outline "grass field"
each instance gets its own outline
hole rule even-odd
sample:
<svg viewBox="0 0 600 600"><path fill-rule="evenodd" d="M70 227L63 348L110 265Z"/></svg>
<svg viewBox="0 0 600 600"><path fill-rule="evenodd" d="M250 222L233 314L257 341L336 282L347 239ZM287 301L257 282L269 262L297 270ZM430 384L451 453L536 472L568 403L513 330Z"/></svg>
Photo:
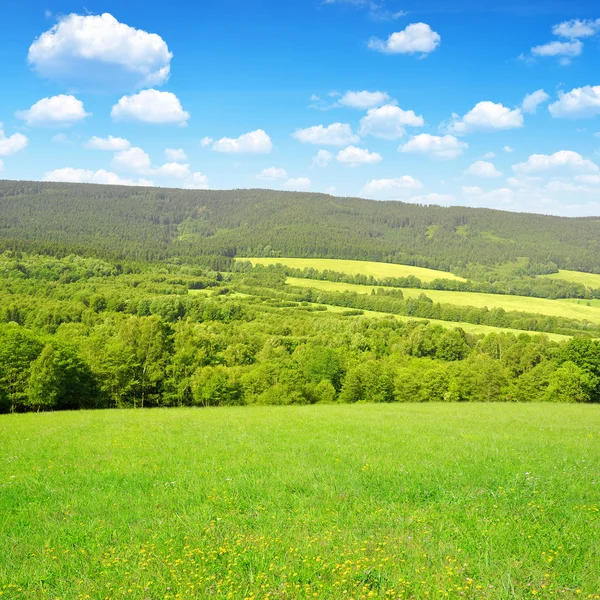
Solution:
<svg viewBox="0 0 600 600"><path fill-rule="evenodd" d="M556 279L561 279L581 284L587 287L595 289L596 288L600 288L600 275L575 271L561 270L557 273L543 276L546 277Z"/></svg>
<svg viewBox="0 0 600 600"><path fill-rule="evenodd" d="M404 297L417 297L423 293L435 302L482 308L502 308L508 311L518 311L585 320L595 323L600 323L600 306L587 306L586 302L580 303L529 297L469 292L460 292L440 290L424 290L412 288L403 288ZM286 282L290 285L320 289L327 291L353 291L367 294L371 293L373 286L367 286L308 279L288 278Z"/></svg>
<svg viewBox="0 0 600 600"><path fill-rule="evenodd" d="M412 275L425 282L429 282L439 278L463 281L463 279L448 272L411 266L387 263L363 261L334 259L298 258L240 258L236 260L249 261L253 264L273 265L278 264L300 269L313 268L320 271L329 270L354 275L360 274L377 278L394 277L406 277Z"/></svg>
<svg viewBox="0 0 600 600"><path fill-rule="evenodd" d="M597 405L407 404L81 412L0 416L0 590L5 598L137 598L283 598L493 598L596 598L600 592L600 500L599 496L600 414Z"/></svg>
<svg viewBox="0 0 600 600"><path fill-rule="evenodd" d="M435 325L439 325L447 329L452 329L461 328L467 333L475 335L494 333L511 333L517 335L525 333L532 335L543 335L554 341L565 341L572 337L566 335L550 333L539 333L507 328L500 328L491 326L461 322L446 321L434 319L426 319L402 316L400 315L392 315L397 319L405 322L412 321L426 321L431 324ZM391 316L387 313L365 310L363 310L363 315L367 317L379 318ZM329 311L342 313L347 311L348 308L329 305L322 305L327 307Z"/></svg>

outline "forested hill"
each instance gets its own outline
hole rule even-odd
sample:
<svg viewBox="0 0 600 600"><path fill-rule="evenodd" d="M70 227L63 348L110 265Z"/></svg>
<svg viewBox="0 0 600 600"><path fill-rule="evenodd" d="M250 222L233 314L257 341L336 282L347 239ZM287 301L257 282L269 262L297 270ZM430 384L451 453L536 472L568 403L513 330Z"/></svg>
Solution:
<svg viewBox="0 0 600 600"><path fill-rule="evenodd" d="M321 194L258 190L206 191L80 184L0 181L0 249L19 249L60 255L75 252L113 259L158 260L178 257L191 261L205 255L321 257L389 261L449 270L470 263L493 265L525 257L538 264L554 263L560 268L600 273L600 218L574 219L473 208L424 206L399 202L382 202L353 198L340 198Z"/></svg>

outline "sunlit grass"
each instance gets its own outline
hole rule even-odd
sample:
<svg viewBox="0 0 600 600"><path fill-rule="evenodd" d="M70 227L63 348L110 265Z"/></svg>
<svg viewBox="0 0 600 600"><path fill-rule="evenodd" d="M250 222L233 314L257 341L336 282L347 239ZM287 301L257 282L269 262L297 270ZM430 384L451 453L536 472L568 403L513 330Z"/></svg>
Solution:
<svg viewBox="0 0 600 600"><path fill-rule="evenodd" d="M541 298L507 295L470 292L463 292L409 288L403 288L404 296L408 298L424 294L435 302L480 308L502 308L508 311L517 311L583 320L595 323L600 323L600 306L588 305L586 301L578 302L566 302ZM359 285L318 280L294 278L290 277L286 282L290 285L340 292L349 291L366 294L370 294L375 286Z"/></svg>
<svg viewBox="0 0 600 600"><path fill-rule="evenodd" d="M590 288L600 288L600 274L584 273L584 272L565 270L560 270L556 273L543 276L545 277L555 279L560 279L576 283L578 283Z"/></svg>
<svg viewBox="0 0 600 600"><path fill-rule="evenodd" d="M463 279L448 272L412 266L368 261L333 259L303 258L240 258L236 260L249 261L253 264L272 265L280 264L297 269L311 268L321 271L327 270L344 273L351 275L361 275L372 276L379 279L387 277L407 277L412 275L425 282L429 282L435 279L448 279L465 281Z"/></svg>
<svg viewBox="0 0 600 600"><path fill-rule="evenodd" d="M600 413L597 406L559 405L402 405L377 405L113 411L0 416L0 589L4 598L336 598L589 598L600 592L600 530L599 497Z"/></svg>

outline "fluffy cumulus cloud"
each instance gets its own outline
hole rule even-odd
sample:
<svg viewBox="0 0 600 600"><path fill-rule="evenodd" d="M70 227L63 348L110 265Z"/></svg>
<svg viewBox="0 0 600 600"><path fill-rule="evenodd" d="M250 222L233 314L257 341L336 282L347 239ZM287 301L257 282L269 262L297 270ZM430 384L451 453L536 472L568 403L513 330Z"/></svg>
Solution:
<svg viewBox="0 0 600 600"><path fill-rule="evenodd" d="M116 152L126 150L131 147L131 143L127 139L116 137L110 135L106 138L102 138L94 136L88 140L88 141L85 145L86 148L91 149Z"/></svg>
<svg viewBox="0 0 600 600"><path fill-rule="evenodd" d="M416 23L408 25L403 31L392 33L387 40L382 40L378 38L372 38L369 42L369 49L391 54L417 54L425 55L435 50L439 45L441 41L441 37L437 32L433 31L429 25L424 23Z"/></svg>
<svg viewBox="0 0 600 600"><path fill-rule="evenodd" d="M184 179L191 177L191 172L188 164L184 164L177 162L169 162L171 163L166 163L159 167L153 170L153 174L160 176L169 178Z"/></svg>
<svg viewBox="0 0 600 600"><path fill-rule="evenodd" d="M205 136L201 141L200 144L203 148L207 148L211 146L213 144L214 140L213 138L209 136Z"/></svg>
<svg viewBox="0 0 600 600"><path fill-rule="evenodd" d="M124 179L114 173L102 169L95 171L85 169L71 168L61 168L45 173L43 180L53 182L90 183L117 185L140 186L152 186L153 182L145 179L141 179L136 181L129 179Z"/></svg>
<svg viewBox="0 0 600 600"><path fill-rule="evenodd" d="M354 134L349 124L341 123L337 122L327 126L320 125L298 130L291 135L300 142L318 145L343 146L350 144L357 143L360 138Z"/></svg>
<svg viewBox="0 0 600 600"><path fill-rule="evenodd" d="M395 140L401 138L405 133L405 126L420 127L424 125L424 120L422 116L415 114L413 110L405 111L394 105L385 105L381 107L368 110L367 115L360 120L360 135L371 135L382 139L391 140Z"/></svg>
<svg viewBox="0 0 600 600"><path fill-rule="evenodd" d="M556 35L562 37L575 39L589 37L597 34L600 30L600 19L592 20L582 20L576 19L556 24L551 31Z"/></svg>
<svg viewBox="0 0 600 600"><path fill-rule="evenodd" d="M190 116L188 112L184 111L180 101L175 94L168 92L163 92L153 89L147 89L136 94L124 96L112 107L111 115L114 121L135 121L148 124L172 124L185 126Z"/></svg>
<svg viewBox="0 0 600 600"><path fill-rule="evenodd" d="M164 150L164 155L167 160L175 162L185 162L187 159L187 155L183 149L178 149L168 148Z"/></svg>
<svg viewBox="0 0 600 600"><path fill-rule="evenodd" d="M112 87L121 88L137 88L160 85L166 82L169 76L172 54L164 40L158 35L134 28L120 22L111 15L107 13L100 15L82 15L72 14L62 17L59 22L35 40L29 49L28 60L33 69L41 76L71 85L98 88Z"/></svg>
<svg viewBox="0 0 600 600"><path fill-rule="evenodd" d="M25 121L28 126L69 126L82 121L91 114L85 112L83 103L75 97L71 95L60 94L56 96L43 98L31 106L29 109L17 112L16 116Z"/></svg>
<svg viewBox="0 0 600 600"><path fill-rule="evenodd" d="M414 137L406 143L399 147L399 151L405 153L414 153L427 155L431 158L439 160L448 160L456 158L462 154L468 148L468 144L451 135L438 136L427 134L421 134Z"/></svg>
<svg viewBox="0 0 600 600"><path fill-rule="evenodd" d="M24 149L28 143L28 138L24 135L20 133L16 133L10 136L6 136L2 123L0 123L0 156L6 156L14 154Z"/></svg>
<svg viewBox="0 0 600 600"><path fill-rule="evenodd" d="M533 56L542 57L567 57L569 58L578 56L582 53L583 45L581 41L577 40L570 41L554 41L541 45L532 48L531 52ZM568 64L566 60L564 64Z"/></svg>
<svg viewBox="0 0 600 600"><path fill-rule="evenodd" d="M376 152L370 152L369 150L353 146L349 146L341 150L337 155L337 161L347 166L356 167L363 165L372 165L381 162L382 156Z"/></svg>
<svg viewBox="0 0 600 600"><path fill-rule="evenodd" d="M330 152L322 149L318 151L317 156L313 157L311 165L314 168L324 168L328 166L332 160L334 155Z"/></svg>
<svg viewBox="0 0 600 600"><path fill-rule="evenodd" d="M564 92L559 93L559 99L548 107L552 116L556 118L589 118L600 115L600 85L597 86L585 86L580 88L576 88L566 93Z"/></svg>
<svg viewBox="0 0 600 600"><path fill-rule="evenodd" d="M340 106L354 108L364 110L382 105L390 102L391 98L387 93L379 91L372 92L366 91L348 91L336 102Z"/></svg>
<svg viewBox="0 0 600 600"><path fill-rule="evenodd" d="M271 139L264 130L260 129L242 135L237 138L229 138L225 137L218 140L213 143L212 150L223 153L261 153L265 154L271 152L273 147Z"/></svg>
<svg viewBox="0 0 600 600"><path fill-rule="evenodd" d="M122 171L140 174L150 174L152 171L152 163L150 157L142 148L136 147L132 147L127 150L121 151L116 153L112 161L113 168Z"/></svg>
<svg viewBox="0 0 600 600"><path fill-rule="evenodd" d="M477 161L472 164L465 170L465 174L483 178L494 178L502 176L502 172L501 172L495 167L493 163L485 161Z"/></svg>
<svg viewBox="0 0 600 600"><path fill-rule="evenodd" d="M540 154L534 154L530 156L526 162L520 163L513 166L514 173L529 174L561 169L567 169L571 171L596 173L600 171L600 168L593 162L585 158L578 153L573 151L562 150L550 155Z"/></svg>
<svg viewBox="0 0 600 600"><path fill-rule="evenodd" d="M310 179L305 177L299 177L297 178L289 178L286 182L282 184L283 189L294 191L307 191L312 187L312 183Z"/></svg>
<svg viewBox="0 0 600 600"><path fill-rule="evenodd" d="M462 135L477 131L494 131L521 128L524 124L524 120L523 115L520 109L511 110L500 103L494 103L490 101L484 101L479 103L461 118L458 114L453 114L451 122L447 127L448 132L457 135Z"/></svg>
<svg viewBox="0 0 600 600"><path fill-rule="evenodd" d="M549 100L550 96L542 89L526 95L522 103L521 109L523 113L535 114L539 105Z"/></svg>
<svg viewBox="0 0 600 600"><path fill-rule="evenodd" d="M199 172L194 172L191 176L184 184L184 189L198 189L202 190L209 189L208 177Z"/></svg>
<svg viewBox="0 0 600 600"><path fill-rule="evenodd" d="M415 190L421 189L423 186L421 182L411 176L405 175L396 178L378 179L374 179L368 182L362 189L362 194L371 198L376 198L391 199L406 195Z"/></svg>
<svg viewBox="0 0 600 600"><path fill-rule="evenodd" d="M257 176L257 178L263 180L267 181L282 180L288 177L287 173L284 168L270 167L262 170Z"/></svg>

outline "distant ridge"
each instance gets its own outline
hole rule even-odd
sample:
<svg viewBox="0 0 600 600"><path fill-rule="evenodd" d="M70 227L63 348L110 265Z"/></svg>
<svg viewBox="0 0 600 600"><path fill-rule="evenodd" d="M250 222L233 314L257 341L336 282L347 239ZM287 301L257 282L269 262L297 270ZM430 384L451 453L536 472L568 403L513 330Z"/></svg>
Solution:
<svg viewBox="0 0 600 600"><path fill-rule="evenodd" d="M59 255L77 253L122 260L171 260L177 257L192 262L200 256L280 256L338 258L394 262L447 270L469 264L495 265L525 257L536 263L555 263L559 268L600 273L600 218L571 218L463 207L424 206L401 202L335 197L324 194L254 189L225 191L17 181L0 181L0 249L28 250Z"/></svg>

